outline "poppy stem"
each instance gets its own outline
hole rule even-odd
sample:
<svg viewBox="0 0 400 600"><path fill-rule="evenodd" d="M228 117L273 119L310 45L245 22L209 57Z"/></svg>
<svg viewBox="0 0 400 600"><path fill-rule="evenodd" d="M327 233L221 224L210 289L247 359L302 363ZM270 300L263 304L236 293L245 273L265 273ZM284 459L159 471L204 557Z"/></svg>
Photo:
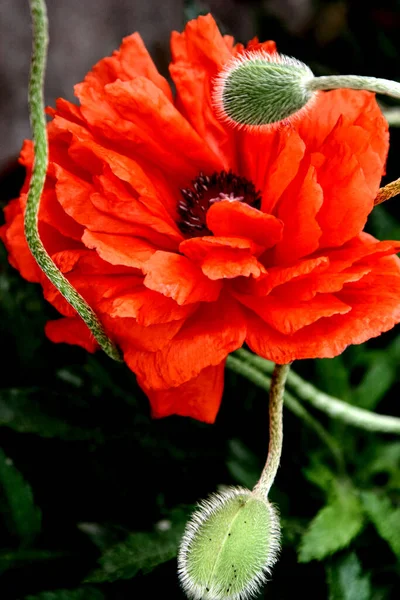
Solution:
<svg viewBox="0 0 400 600"><path fill-rule="evenodd" d="M349 404L327 394L317 389L294 372L292 370L288 376L288 385L296 394L299 398L308 402L318 409L332 417L348 424L365 430L386 433L400 434L400 418L385 415L381 415ZM236 355L264 373L269 374L273 371L273 363L255 355L243 349L236 351Z"/></svg>
<svg viewBox="0 0 400 600"><path fill-rule="evenodd" d="M284 406L305 423L309 427L313 430L330 451L336 463L338 471L344 473L345 471L345 463L342 451L335 438L330 435L317 419L315 419L297 399L285 389L284 398ZM235 357L235 355L230 355L227 360L227 367L233 371L245 377L250 381L259 387L267 391L270 391L271 381L270 377L263 373L248 362L244 362Z"/></svg>
<svg viewBox="0 0 400 600"><path fill-rule="evenodd" d="M60 271L55 264L45 249L40 237L38 225L38 216L40 205L40 201L45 182L48 163L48 145L43 92L44 76L46 67L48 40L48 25L46 4L44 0L30 0L30 4L33 29L33 37L32 56L28 98L32 135L34 143L34 160L32 176L28 193L25 215L25 235L30 250L39 267L62 295L77 312L89 328L101 348L113 359L121 361L121 356L117 348L107 336L96 314Z"/></svg>
<svg viewBox="0 0 400 600"><path fill-rule="evenodd" d="M279 467L281 457L283 440L283 404L284 400L285 384L288 374L290 368L290 364L286 365L276 365L273 372L271 382L269 397L269 440L268 457L260 478L253 490L253 495L260 495L265 499L267 498L271 487L275 479L277 471Z"/></svg>
<svg viewBox="0 0 400 600"><path fill-rule="evenodd" d="M374 201L375 206L400 194L400 178L396 180L379 189L378 193Z"/></svg>
<svg viewBox="0 0 400 600"><path fill-rule="evenodd" d="M386 95L400 99L400 83L390 80L372 77L368 77L353 75L326 76L314 77L308 80L304 84L307 90L312 91L320 91L346 88L356 90L364 90Z"/></svg>

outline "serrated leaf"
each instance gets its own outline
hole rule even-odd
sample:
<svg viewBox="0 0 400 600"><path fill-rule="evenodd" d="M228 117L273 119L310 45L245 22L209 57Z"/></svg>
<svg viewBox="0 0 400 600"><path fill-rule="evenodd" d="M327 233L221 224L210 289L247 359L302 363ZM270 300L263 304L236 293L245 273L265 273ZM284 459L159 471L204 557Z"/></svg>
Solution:
<svg viewBox="0 0 400 600"><path fill-rule="evenodd" d="M344 557L337 560L327 568L327 579L329 590L329 600L370 600L371 596L371 588L370 579L368 574L362 574L362 567L355 553L351 553Z"/></svg>
<svg viewBox="0 0 400 600"><path fill-rule="evenodd" d="M24 598L24 600L104 600L105 596L102 592L92 587L83 587L73 590L69 590L63 589L39 593L38 595L31 595Z"/></svg>
<svg viewBox="0 0 400 600"><path fill-rule="evenodd" d="M183 523L181 528L161 532L143 533L139 532L130 534L124 542L117 544L104 553L99 562L101 567L94 571L85 581L93 583L111 582L121 579L131 579L140 571L145 573L149 572L159 565L176 557L178 549L179 541L183 532Z"/></svg>
<svg viewBox="0 0 400 600"><path fill-rule="evenodd" d="M312 560L320 560L348 546L353 539L359 534L364 524L364 516L362 506L352 489L343 488L332 501L321 510L312 521L309 526L301 541L299 551L299 562L308 562Z"/></svg>
<svg viewBox="0 0 400 600"><path fill-rule="evenodd" d="M41 513L39 509L35 504L31 487L24 479L20 473L14 466L12 460L8 458L0 448L0 510L5 514L8 526L11 532L19 536L22 542L26 545L32 542L41 529Z"/></svg>
<svg viewBox="0 0 400 600"><path fill-rule="evenodd" d="M93 439L101 442L102 436L97 430L84 429L69 423L64 419L45 410L46 403L40 397L40 392L37 388L21 389L13 389L0 389L0 427L5 426L21 433L32 433L40 435L41 437L56 438L70 440L82 440ZM52 398L53 401L57 401L57 398Z"/></svg>
<svg viewBox="0 0 400 600"><path fill-rule="evenodd" d="M395 554L400 560L400 507L394 507L389 498L377 494L371 491L362 493L361 497L363 505L368 516L371 520L380 536L387 542Z"/></svg>

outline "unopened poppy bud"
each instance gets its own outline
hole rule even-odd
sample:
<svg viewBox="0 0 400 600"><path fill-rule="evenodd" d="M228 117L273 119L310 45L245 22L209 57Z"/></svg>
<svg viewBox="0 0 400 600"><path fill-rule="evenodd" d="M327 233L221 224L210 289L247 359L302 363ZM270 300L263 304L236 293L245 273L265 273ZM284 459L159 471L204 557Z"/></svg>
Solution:
<svg viewBox="0 0 400 600"><path fill-rule="evenodd" d="M317 93L309 89L307 85L313 78L313 74L309 67L296 59L275 53L271 54L261 51L250 51L230 61L216 78L213 97L215 108L219 117L235 126L257 127L276 124L294 115L298 116L307 109Z"/></svg>
<svg viewBox="0 0 400 600"><path fill-rule="evenodd" d="M278 516L272 505L262 496L243 488L230 488L226 491L214 494L201 503L186 526L178 557L178 570L181 583L189 598L196 600L243 600L252 597L266 580L271 568L276 561L279 549L280 529Z"/></svg>

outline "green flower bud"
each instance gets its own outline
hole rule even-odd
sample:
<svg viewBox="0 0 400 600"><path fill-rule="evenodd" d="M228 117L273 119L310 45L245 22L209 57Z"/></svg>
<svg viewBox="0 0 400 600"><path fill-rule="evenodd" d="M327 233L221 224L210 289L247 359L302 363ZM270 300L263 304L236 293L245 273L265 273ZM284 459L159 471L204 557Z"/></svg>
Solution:
<svg viewBox="0 0 400 600"><path fill-rule="evenodd" d="M312 71L303 63L293 58L277 54L269 54L263 51L250 51L230 61L216 78L213 96L214 105L218 116L224 121L236 126L255 128L277 124L295 115L297 117L310 107L316 92L309 89L308 84L314 77Z"/></svg>
<svg viewBox="0 0 400 600"><path fill-rule="evenodd" d="M266 581L272 567L276 561L279 549L280 529L278 516L273 506L262 496L243 488L230 488L224 492L211 495L208 499L200 503L186 527L181 544L178 559L178 572L181 583L189 598L196 600L244 600L253 596Z"/></svg>

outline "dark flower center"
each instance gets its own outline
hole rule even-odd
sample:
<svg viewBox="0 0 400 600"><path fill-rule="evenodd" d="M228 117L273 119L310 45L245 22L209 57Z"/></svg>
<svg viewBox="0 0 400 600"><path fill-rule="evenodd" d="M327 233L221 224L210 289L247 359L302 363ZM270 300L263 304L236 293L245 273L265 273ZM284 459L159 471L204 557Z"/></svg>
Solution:
<svg viewBox="0 0 400 600"><path fill-rule="evenodd" d="M208 176L201 173L192 183L192 187L180 189L182 197L178 203L178 212L179 218L178 225L181 231L189 237L195 237L213 235L206 225L206 215L208 210L213 204L222 200L235 201L239 201L247 204L255 208L260 209L261 205L261 192L257 191L253 183L245 178L237 176L231 171L220 171Z"/></svg>

